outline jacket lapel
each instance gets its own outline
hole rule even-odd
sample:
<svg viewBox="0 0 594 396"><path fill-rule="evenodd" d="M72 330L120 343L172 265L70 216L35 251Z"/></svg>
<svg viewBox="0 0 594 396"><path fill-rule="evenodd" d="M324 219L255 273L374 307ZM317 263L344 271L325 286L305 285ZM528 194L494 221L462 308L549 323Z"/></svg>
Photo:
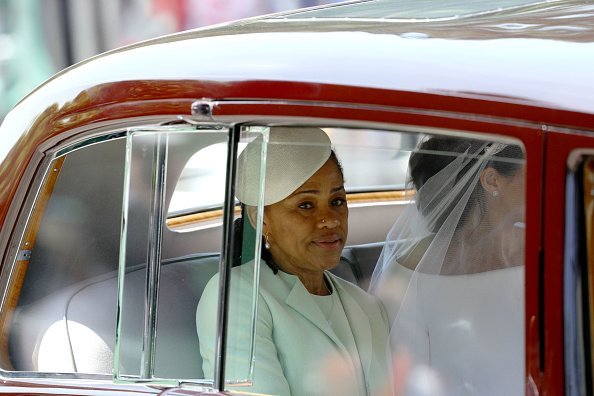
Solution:
<svg viewBox="0 0 594 396"><path fill-rule="evenodd" d="M318 328L325 334L340 348L341 352L348 355L348 352L343 344L332 329L323 315L318 305L312 298L307 290L296 276L285 274L280 275L285 278L290 277L295 279L291 279L293 284L291 289L285 301L287 305L294 309Z"/></svg>
<svg viewBox="0 0 594 396"><path fill-rule="evenodd" d="M372 340L371 327L368 317L358 303L341 285L334 275L330 274L333 284L337 290L354 338L363 370L366 375L365 377L369 378L370 367L372 360Z"/></svg>
<svg viewBox="0 0 594 396"><path fill-rule="evenodd" d="M338 295L352 332L359 356L361 367L367 382L370 375L372 356L371 328L368 317L358 303L341 285L334 275L328 273L333 286ZM292 308L317 327L333 341L337 346L340 352L351 361L351 356L349 352L328 323L318 306L303 285L296 276L278 272L286 285L289 289L285 303ZM369 383L361 384L357 381L365 389L369 390ZM365 391L360 388L360 392ZM351 369L355 370L354 365Z"/></svg>

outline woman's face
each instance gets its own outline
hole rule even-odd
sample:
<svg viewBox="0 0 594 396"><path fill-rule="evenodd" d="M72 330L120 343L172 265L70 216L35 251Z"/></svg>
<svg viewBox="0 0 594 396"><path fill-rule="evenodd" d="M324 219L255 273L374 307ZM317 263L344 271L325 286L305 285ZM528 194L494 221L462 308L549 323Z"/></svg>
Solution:
<svg viewBox="0 0 594 396"><path fill-rule="evenodd" d="M348 229L348 210L342 176L337 165L330 159L300 187L288 197L277 203L265 207L263 231L268 237L271 255L276 263L284 271L298 275L307 273L314 274L335 267L338 263L346 240Z"/></svg>
<svg viewBox="0 0 594 396"><path fill-rule="evenodd" d="M514 175L502 178L500 196L504 209L503 213L511 217L512 220L516 222L525 222L525 167L522 165Z"/></svg>

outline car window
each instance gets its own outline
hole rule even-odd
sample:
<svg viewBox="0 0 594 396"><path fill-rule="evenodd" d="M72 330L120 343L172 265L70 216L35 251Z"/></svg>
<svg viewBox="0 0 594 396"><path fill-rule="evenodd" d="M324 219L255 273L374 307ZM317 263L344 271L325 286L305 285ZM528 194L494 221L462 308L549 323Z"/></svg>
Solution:
<svg viewBox="0 0 594 396"><path fill-rule="evenodd" d="M9 292L16 309L13 316L4 320L12 325L3 330L9 343L2 368L10 370L51 373L91 374L112 377L114 369L114 360L118 358L122 376L139 374L141 368L145 310L147 254L152 239L150 217L154 153L147 143L141 142L130 172L134 174L133 190L124 191L126 168L126 129L82 140L55 150L54 159L45 166L39 192L32 194L32 214L24 230L22 249L17 255L14 267L17 274ZM198 238L194 232L178 233L173 239L165 226L160 259L166 269L161 274L161 304L178 308L168 310L174 319L168 324L167 313L161 314L159 342L154 349L156 375L166 378L202 378L198 351L194 317L199 291L218 269L221 241L221 226L202 230ZM177 181L186 161L200 149L214 145L226 139L226 134L201 132L199 143L186 145L177 135L170 137L171 154L169 158L167 179ZM121 250L123 202L131 207L127 225L125 261L130 266L124 270L128 281L123 294L126 317L121 335L124 346L120 351L116 346L116 316L118 296L118 275ZM185 370L172 372L183 358L189 358ZM196 261L207 264L194 274L191 270ZM167 206L172 192L165 189ZM177 128L159 127L164 131Z"/></svg>
<svg viewBox="0 0 594 396"><path fill-rule="evenodd" d="M426 386L428 394L457 394L471 388L475 394L518 394L523 392L525 379L524 335L525 253L524 246L525 224L525 157L522 147L517 142L449 134L424 136L409 158L410 190L415 192L410 206L399 215L389 233L374 272L370 289L383 303L389 318L390 334L389 340L392 364L400 370L400 380L394 385L396 393Z"/></svg>
<svg viewBox="0 0 594 396"><path fill-rule="evenodd" d="M386 265L391 269L382 288L369 288L383 303L389 318L386 323L376 317L370 324L373 330L383 326L391 336L373 353L358 344L360 354L376 353L379 361L384 361L387 348L394 367L405 367L404 362L411 363L410 370L397 373L405 386L415 388L427 383L434 385L431 392L436 392L441 387L452 390L471 382L482 394L503 387L511 393L521 393L524 388L524 214L525 156L520 142L498 138L485 139L476 134L443 132L457 149L420 146L423 142L443 138L442 134L424 130L377 130L327 127L322 128L330 136L342 163L345 177L359 183L369 199L368 205L349 204L350 232L374 234L371 243L355 244L349 241L334 272L367 291L376 266ZM247 261L232 270L236 283L230 291L231 304L228 309L230 324L227 335L227 389L259 393L283 393L286 387L331 392L352 380L351 371L336 370L343 358L338 358L302 322L311 323L307 309L287 302L295 297L295 288L284 299L276 295L291 278L282 268L274 275L274 265L280 266L272 256L272 263ZM411 155L422 152L432 172L439 172L444 159L460 165L459 172L476 167L474 182L478 184L483 170L492 177L498 171L496 190L485 193L492 185L476 188L481 199L472 209L476 216L459 226L469 235L454 233L453 240L463 239L469 249L476 243L503 255L483 260L470 260L464 265L454 261L440 273L419 274L411 278L410 269L385 250L413 242L417 255L439 247L431 242L436 237L430 232L421 240L389 239L405 229L423 230L430 220L418 217L414 223L398 223L398 219L407 217L405 210L417 210L417 186L408 182L411 176L407 169ZM420 326L409 332L394 331L401 325L397 318L408 317L412 312L423 316L409 322ZM199 336L202 324L213 322L214 314L201 308L201 299L197 312ZM394 196L382 196L395 188L407 192L396 206ZM372 386L379 386L383 379L377 366ZM299 236L295 225L286 229L288 239ZM403 353L401 342L407 347L421 347L422 351L413 348L414 354ZM488 377L474 373L471 367L490 373ZM255 351L251 361L253 336L251 329L255 330ZM436 186L448 193L448 182ZM246 299L252 292L259 297L253 301ZM300 309L305 313L297 318L292 314ZM312 355L311 349L302 346L317 344ZM468 272L455 272L460 267L468 268ZM404 294L403 300L393 300L400 293ZM251 376L243 376L237 372L249 371ZM308 144L291 140L290 145ZM252 312L257 302L255 317L247 315ZM370 215L373 211L379 214L380 220ZM260 242L266 251L266 237ZM459 201L454 199L450 201L455 208ZM474 152L468 151L468 147L480 148ZM490 207L489 217L482 211ZM487 227L481 222L490 217ZM257 202L264 206L264 196ZM390 224L386 230L381 220ZM464 353L454 353L453 346ZM475 191L473 186L465 195Z"/></svg>
<svg viewBox="0 0 594 396"><path fill-rule="evenodd" d="M121 201L124 172L125 141L115 133L96 139L84 140L62 150L47 166L39 191L31 195L35 200L14 266L21 276L14 277L10 292L16 306L9 336L10 362L6 369L29 371L108 374L112 368L113 335L115 290L107 288L103 294L104 312L89 310L92 300L88 291L104 280L106 284L116 279L121 218Z"/></svg>
<svg viewBox="0 0 594 396"><path fill-rule="evenodd" d="M240 195L236 194L226 218L221 204L186 205L182 216L171 210L175 195L191 189L190 203L224 199L228 171L229 131L183 126L152 126L123 130L61 148L47 166L31 212L38 214L22 232L30 247L18 255L16 264L23 263L25 268L9 338L10 356L4 368L8 370L96 374L110 377L115 369L117 380L178 384L185 381L209 385L216 379L219 313L227 312L225 386L232 390L263 391L262 364L278 364L273 372L284 373L280 381L301 381L303 387L340 383L341 373L333 371L331 348L323 342L318 345L316 364L301 364L313 349L300 348L316 339L291 312L296 309L270 300L277 281L296 282L262 258L268 248L264 230L265 168L273 142L259 145L260 164L256 169L254 210L240 205ZM526 163L520 143L504 138L485 138L466 131L437 131L409 127L402 129L358 128L324 124L318 126L329 138L341 164L348 196L348 235L337 266L330 271L345 281L337 286L351 289L368 304L356 314L347 305L342 323L371 323L372 333L385 332L385 339L372 347L358 345L359 329L353 330L353 340L342 334L333 342L354 344L367 357L386 352L394 323L393 296L373 287L377 263L386 263L386 246L399 246L410 238L391 238L407 210L416 210L418 186L413 185L409 166L413 154L421 151L430 157L466 160L513 148L521 156L495 161L514 164L516 170ZM512 280L505 282L507 271L478 271L488 284L503 281L505 293L481 294L471 281L460 274L440 274L433 281L434 298L407 302L408 306L425 313L424 330L417 334L430 336L436 360L417 362L427 376L423 382L448 377L465 379L460 370L470 362L484 366L486 372L504 373L479 381L504 381L513 392L524 379L523 244L516 244ZM270 138L271 126L239 127L236 166L249 143ZM444 135L454 136L463 144L479 144L484 151L475 152L421 148L422 143ZM522 213L525 195L502 188L487 196L494 202L506 206L508 213ZM476 329L475 340L465 345L465 354L448 353L442 312L452 322L451 339L469 340L467 329ZM218 273L230 245L224 230L233 221L234 248L228 275ZM409 286L406 267L388 279L390 290L397 294ZM472 351L502 344L498 359L485 359ZM514 222L516 242L522 242L523 221ZM236 193L247 183L237 167ZM223 307L220 292L223 286L229 289L229 301ZM286 228L287 239L298 234L294 223ZM412 373L399 373L413 387L416 380ZM386 368L373 359L373 372L385 373ZM471 316L491 307L493 316ZM427 226L425 220L411 225L415 230ZM378 314L371 319L358 316L368 311ZM312 142L292 141L292 145L312 146ZM378 374L371 382L389 381ZM277 337L299 329L291 338ZM394 354L392 363L397 364L403 356ZM417 253L426 249L422 243L413 250ZM513 183L523 185L522 173ZM514 306L503 313L494 308ZM287 125L289 131L303 126ZM313 302L323 311L323 302ZM296 351L300 358L288 357Z"/></svg>
<svg viewBox="0 0 594 396"><path fill-rule="evenodd" d="M227 168L228 130L200 130L184 127L162 128L155 129L135 129L127 134L128 151L123 204L123 227L121 243L121 264L120 268L116 354L115 358L116 378L123 380L154 380L178 382L180 379L212 384L214 352L201 355L200 349L216 342L220 280L215 276L219 270L223 234L220 218L218 224L196 227L189 231L172 233L166 225L166 210L172 206L175 185L188 184L182 169L190 161L190 169L207 169L207 176L192 186L197 202L203 202L213 197L213 188L220 187L223 194ZM208 316L196 319L196 307L203 299L209 299L212 310ZM203 321L213 325L213 333L198 335L196 329ZM209 287L217 292L207 297L202 296ZM252 292L247 292L244 302L250 306ZM240 377L245 380L250 375L247 367ZM246 343L250 344L250 333L247 327ZM141 309L145 301L150 308L146 311Z"/></svg>

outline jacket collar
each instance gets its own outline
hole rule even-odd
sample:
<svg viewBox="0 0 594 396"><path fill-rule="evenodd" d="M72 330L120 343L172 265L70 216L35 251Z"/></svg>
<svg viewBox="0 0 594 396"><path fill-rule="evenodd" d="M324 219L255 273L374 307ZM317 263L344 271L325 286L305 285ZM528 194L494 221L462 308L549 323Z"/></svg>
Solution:
<svg viewBox="0 0 594 396"><path fill-rule="evenodd" d="M344 310L352 332L358 351L363 371L369 373L372 357L371 332L371 328L368 317L358 303L343 286L340 282L347 282L342 280L327 271L326 274L338 296ZM285 284L290 290L285 301L287 305L291 307L316 326L333 341L346 356L350 356L348 352L331 327L310 294L297 276L279 271L277 276L280 276Z"/></svg>

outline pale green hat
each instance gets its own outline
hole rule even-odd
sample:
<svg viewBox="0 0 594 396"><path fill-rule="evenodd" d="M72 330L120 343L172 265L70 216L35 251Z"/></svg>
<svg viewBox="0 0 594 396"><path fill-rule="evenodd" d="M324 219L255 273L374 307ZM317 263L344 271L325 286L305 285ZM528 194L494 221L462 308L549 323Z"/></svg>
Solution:
<svg viewBox="0 0 594 396"><path fill-rule="evenodd" d="M264 205L271 205L284 199L296 190L318 170L323 166L330 156L331 152L331 143L329 137L322 129L310 127L270 127L269 142L267 146L266 171L266 181L264 191ZM246 205L257 206L258 200L262 143L263 139L261 134L248 144L238 158L238 166L236 192L237 198Z"/></svg>

